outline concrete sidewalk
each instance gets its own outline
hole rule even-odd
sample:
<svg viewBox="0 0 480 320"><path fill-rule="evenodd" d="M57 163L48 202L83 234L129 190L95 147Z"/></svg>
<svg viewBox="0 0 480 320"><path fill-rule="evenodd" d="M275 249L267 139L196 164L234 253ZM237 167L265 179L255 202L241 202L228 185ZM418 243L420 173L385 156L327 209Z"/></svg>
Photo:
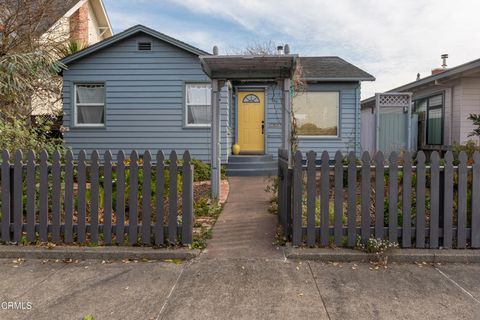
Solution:
<svg viewBox="0 0 480 320"><path fill-rule="evenodd" d="M62 262L31 260L19 263L11 260L0 260L0 293L1 301L32 302L32 309L23 311L0 309L0 319L81 319L87 315L93 315L96 320L101 319L478 319L480 308L479 265L463 265L393 264L377 270L370 264L303 262L255 259L197 259L179 264L162 262L123 262L103 263L97 260L66 264Z"/></svg>

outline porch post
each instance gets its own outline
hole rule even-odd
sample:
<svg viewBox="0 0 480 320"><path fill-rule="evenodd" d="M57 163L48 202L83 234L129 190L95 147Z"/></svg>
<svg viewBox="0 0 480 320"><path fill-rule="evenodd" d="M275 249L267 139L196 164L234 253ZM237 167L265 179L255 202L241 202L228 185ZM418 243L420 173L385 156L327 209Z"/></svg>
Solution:
<svg viewBox="0 0 480 320"><path fill-rule="evenodd" d="M219 79L212 79L212 88L211 95L212 93L211 104L212 102L211 123L211 196L215 199L219 199L220 195L220 171L221 167L220 150L220 104L219 83Z"/></svg>
<svg viewBox="0 0 480 320"><path fill-rule="evenodd" d="M283 103L282 121L283 123L282 144L282 148L288 151L289 157L290 159L290 149L291 127L291 107L292 109L291 100L291 92L290 94L291 80L289 79L283 79L283 96L284 94Z"/></svg>

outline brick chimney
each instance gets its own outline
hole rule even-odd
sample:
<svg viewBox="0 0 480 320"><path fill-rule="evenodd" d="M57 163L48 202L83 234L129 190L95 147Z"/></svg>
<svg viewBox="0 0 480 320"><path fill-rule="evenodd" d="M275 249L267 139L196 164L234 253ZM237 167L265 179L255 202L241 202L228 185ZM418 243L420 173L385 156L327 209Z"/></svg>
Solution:
<svg viewBox="0 0 480 320"><path fill-rule="evenodd" d="M88 18L89 10L88 1L79 8L76 12L71 15L70 20L70 41L76 41L83 45L88 45Z"/></svg>
<svg viewBox="0 0 480 320"><path fill-rule="evenodd" d="M442 64L442 68L436 68L432 69L431 74L434 75L439 74L447 70L447 65L446 61L448 57L448 54L443 54L442 53L441 58L443 62Z"/></svg>
<svg viewBox="0 0 480 320"><path fill-rule="evenodd" d="M447 69L439 68L435 68L431 70L431 75L434 75L439 74L445 71Z"/></svg>

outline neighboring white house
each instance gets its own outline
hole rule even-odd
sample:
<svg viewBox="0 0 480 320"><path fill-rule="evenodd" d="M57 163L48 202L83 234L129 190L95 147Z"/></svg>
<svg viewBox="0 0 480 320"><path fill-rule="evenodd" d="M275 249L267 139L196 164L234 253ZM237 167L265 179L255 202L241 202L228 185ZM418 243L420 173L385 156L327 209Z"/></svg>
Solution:
<svg viewBox="0 0 480 320"><path fill-rule="evenodd" d="M83 47L87 47L112 36L113 32L111 25L102 0L56 0L51 2L53 7L51 13L42 24L42 39L54 39L55 42L77 42ZM39 115L49 113L53 111L61 110L61 103L60 98L50 98L51 103L41 103L42 98L38 97L33 99L32 104L32 115ZM31 5L35 5L34 0Z"/></svg>
<svg viewBox="0 0 480 320"><path fill-rule="evenodd" d="M413 106L412 112L413 116L418 116L417 138L417 149L426 151L433 150L443 151L453 144L463 144L469 140L473 140L480 144L480 137L468 137L474 128L473 122L467 118L472 114L480 114L480 58L452 68L447 68L444 60L443 68L433 69L431 75L388 91L386 92L410 92L412 96ZM375 96L362 101L361 106L363 115L362 119L375 108L376 101ZM362 135L366 137L372 125L362 121L361 127ZM362 141L362 147L366 150L371 145L371 141Z"/></svg>

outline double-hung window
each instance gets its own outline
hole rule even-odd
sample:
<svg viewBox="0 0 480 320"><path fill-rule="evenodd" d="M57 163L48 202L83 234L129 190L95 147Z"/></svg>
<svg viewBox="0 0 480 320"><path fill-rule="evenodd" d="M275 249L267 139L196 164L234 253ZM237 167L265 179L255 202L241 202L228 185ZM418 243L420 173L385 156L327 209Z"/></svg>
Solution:
<svg viewBox="0 0 480 320"><path fill-rule="evenodd" d="M423 114L423 118L427 121L425 123L426 143L428 145L443 145L443 107L444 103L443 94L438 94L425 98L419 99L415 101L415 112L419 114Z"/></svg>
<svg viewBox="0 0 480 320"><path fill-rule="evenodd" d="M95 127L105 125L105 84L75 84L75 104L74 117L76 126Z"/></svg>
<svg viewBox="0 0 480 320"><path fill-rule="evenodd" d="M207 83L190 83L185 85L185 93L186 99L185 103L186 113L185 111L186 117L185 121L187 127L210 127L211 121L211 85Z"/></svg>

